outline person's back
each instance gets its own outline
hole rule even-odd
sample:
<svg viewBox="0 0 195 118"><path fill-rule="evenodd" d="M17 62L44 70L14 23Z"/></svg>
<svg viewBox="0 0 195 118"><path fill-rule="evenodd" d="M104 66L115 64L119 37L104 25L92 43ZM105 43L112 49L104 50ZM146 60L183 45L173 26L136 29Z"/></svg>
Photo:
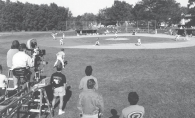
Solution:
<svg viewBox="0 0 195 118"><path fill-rule="evenodd" d="M100 106L99 100L100 101L102 101L102 96L101 96L96 92L93 90L89 90L89 89L85 91L83 91L81 92L80 97L83 98L82 101L82 105L85 106L82 110L83 110L83 113L88 114L92 114L90 113L97 114L99 112L99 108L96 106Z"/></svg>
<svg viewBox="0 0 195 118"><path fill-rule="evenodd" d="M104 110L104 106L103 97L98 93L96 91L94 87L95 83L94 79L90 79L87 81L87 85L88 89L84 91L83 91L80 93L78 102L77 107L81 112L82 114L82 118L98 118L98 115L102 114Z"/></svg>
<svg viewBox="0 0 195 118"><path fill-rule="evenodd" d="M65 91L66 87L66 79L65 75L61 73L62 69L62 64L58 64L60 65L57 65L56 70L57 68L57 72L53 73L50 80L50 83L53 89L53 93L54 97L52 101L52 107L54 108L56 100L56 99L59 95L60 99L59 114L60 115L64 113L66 113L62 110L63 104L63 99L65 94L66 96L66 89Z"/></svg>
<svg viewBox="0 0 195 118"><path fill-rule="evenodd" d="M122 110L122 113L124 117L121 118L135 118L132 116L137 116L137 118L143 118L144 111L144 107L139 105L132 105L128 107L127 107Z"/></svg>
<svg viewBox="0 0 195 118"><path fill-rule="evenodd" d="M60 49L62 50L56 54L57 58L58 56L61 57L62 59L66 56L65 55L64 49Z"/></svg>
<svg viewBox="0 0 195 118"><path fill-rule="evenodd" d="M61 51L56 54L57 58L54 64L54 67L56 67L59 59L59 61L60 61L64 69L65 67L65 62L64 64L65 60L65 55L64 48L62 48Z"/></svg>
<svg viewBox="0 0 195 118"><path fill-rule="evenodd" d="M26 45L25 44L21 44L20 47L19 52L18 52L13 56L12 63L13 65L12 66L13 70L15 68L26 67L30 66L28 67L33 67L34 65L34 59L33 59L28 55L25 53L26 47Z"/></svg>
<svg viewBox="0 0 195 118"><path fill-rule="evenodd" d="M87 86L87 82L89 79L93 79L95 82L95 86L94 86L97 91L98 87L98 83L96 78L92 76L92 72L93 70L91 66L87 66L85 70L85 72L86 76L82 78L79 85L79 89L82 90L87 90L88 89Z"/></svg>
<svg viewBox="0 0 195 118"><path fill-rule="evenodd" d="M8 50L7 55L7 67L12 68L13 64L12 66L12 60L14 55L18 52L19 52L18 47L19 49L19 42L16 40L15 39L12 43L11 49Z"/></svg>
<svg viewBox="0 0 195 118"><path fill-rule="evenodd" d="M128 96L128 100L130 104L131 105L127 107L122 110L122 114L121 114L120 118L136 118L134 117L139 118L143 118L143 116L145 112L144 107L139 105L137 105L138 100L139 102L139 97L136 92L130 92Z"/></svg>

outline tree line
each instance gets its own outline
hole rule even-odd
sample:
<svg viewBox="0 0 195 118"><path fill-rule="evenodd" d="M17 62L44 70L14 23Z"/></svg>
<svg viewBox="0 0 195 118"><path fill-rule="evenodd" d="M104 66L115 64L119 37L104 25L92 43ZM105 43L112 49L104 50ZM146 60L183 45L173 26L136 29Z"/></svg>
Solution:
<svg viewBox="0 0 195 118"><path fill-rule="evenodd" d="M54 2L49 5L43 4L39 5L28 3L29 2L24 3L18 2L20 1L14 2L10 2L10 0L4 1L0 0L0 31L23 31L21 30L30 31L37 31L60 30L68 30L68 26L72 24L66 21L75 21L73 25L81 26L83 21L94 21L98 23L104 24L112 22L123 22L128 21L147 20L145 21L155 20L158 27L162 21L170 25L173 24L178 24L183 16L180 14L190 14L195 15L195 8L193 5L195 2L195 0L188 0L188 7L181 7L180 3L178 3L174 0L141 0L134 5L129 4L124 1L115 1L111 7L107 8L100 9L98 14L88 13L74 17L73 18L72 13L69 8L61 7L57 6ZM193 24L195 19L194 17L190 23Z"/></svg>
<svg viewBox="0 0 195 118"><path fill-rule="evenodd" d="M25 4L17 1L18 2L11 2L8 0L5 2L1 0L0 1L0 31L13 31L11 30L18 31L24 30L27 31L40 31L51 30L56 29L65 30L66 22L70 17L71 19L72 15L71 11L67 8L57 6L55 3L51 3L48 7L48 5L41 4L43 5L38 5L34 4L26 3Z"/></svg>

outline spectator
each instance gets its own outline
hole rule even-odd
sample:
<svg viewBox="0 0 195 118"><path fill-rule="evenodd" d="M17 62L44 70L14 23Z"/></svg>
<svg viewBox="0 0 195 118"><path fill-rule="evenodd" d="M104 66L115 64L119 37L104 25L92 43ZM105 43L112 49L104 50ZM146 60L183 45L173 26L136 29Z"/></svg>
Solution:
<svg viewBox="0 0 195 118"><path fill-rule="evenodd" d="M0 67L0 102L3 97L4 99L6 87L7 80L7 77L4 75L2 73L3 70L1 64Z"/></svg>
<svg viewBox="0 0 195 118"><path fill-rule="evenodd" d="M21 68L25 68L26 70L26 76L29 77L25 79L28 79L33 80L33 77L35 76L31 76L33 71L31 71L29 67L33 67L34 66L34 62L35 56L34 54L32 58L28 55L25 53L25 52L27 48L26 49L26 44L22 43L23 44L20 44L19 48L19 52L18 52L13 56L12 63L13 64L12 69ZM27 82L27 80L23 80L23 83Z"/></svg>
<svg viewBox="0 0 195 118"><path fill-rule="evenodd" d="M34 54L32 59L29 55L28 56L25 52L27 48L26 49L26 44L22 43L23 44L20 44L19 48L19 52L18 52L13 56L12 63L13 64L12 68L15 69L13 68L28 67L33 67L34 65L34 57L35 59Z"/></svg>
<svg viewBox="0 0 195 118"><path fill-rule="evenodd" d="M57 63L59 60L62 64L63 68L65 68L65 62L64 64L65 60L65 55L64 48L62 48L61 51L56 54L57 58L55 64L54 62L54 67L58 66L57 65Z"/></svg>
<svg viewBox="0 0 195 118"><path fill-rule="evenodd" d="M53 89L54 99L53 97L52 106L54 108L56 100L56 99L59 95L60 99L59 114L60 115L64 113L66 113L62 110L63 104L63 99L66 94L66 89L65 91L66 87L66 79L65 75L61 73L62 69L62 64L59 64L56 66L57 72L53 73L50 80L50 83Z"/></svg>
<svg viewBox="0 0 195 118"><path fill-rule="evenodd" d="M94 79L95 83L94 89L95 88L97 91L98 87L98 83L96 78L92 76L92 71L93 71L91 66L87 66L85 70L85 72L86 76L81 79L79 87L80 90L87 90L88 89L87 86L87 81L90 79Z"/></svg>
<svg viewBox="0 0 195 118"><path fill-rule="evenodd" d="M94 79L89 79L87 82L87 88L89 88L85 91L83 91L80 93L78 102L77 107L81 112L81 114L80 114L82 118L98 118L99 115L102 115L104 108L104 104L102 96L96 92L95 87L96 83L95 83Z"/></svg>
<svg viewBox="0 0 195 118"><path fill-rule="evenodd" d="M122 114L121 114L120 118L136 118L134 117L139 118L143 118L144 113L145 111L144 112L144 107L142 106L137 105L138 101L139 101L139 97L137 93L135 92L130 92L128 96L128 100L130 104L131 105L127 107L122 110Z"/></svg>
<svg viewBox="0 0 195 118"><path fill-rule="evenodd" d="M7 55L7 66L10 68L12 68L13 64L12 66L12 59L15 54L20 50L18 50L19 48L19 42L16 40L15 39L12 43L11 49L8 50Z"/></svg>

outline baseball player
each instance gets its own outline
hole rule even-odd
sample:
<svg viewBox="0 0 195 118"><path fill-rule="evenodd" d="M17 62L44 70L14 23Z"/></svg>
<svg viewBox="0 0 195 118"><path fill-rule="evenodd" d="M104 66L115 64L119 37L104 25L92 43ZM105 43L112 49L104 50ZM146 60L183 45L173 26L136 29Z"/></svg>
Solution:
<svg viewBox="0 0 195 118"><path fill-rule="evenodd" d="M139 38L138 37L137 42L135 45L137 46L141 46L141 39Z"/></svg>
<svg viewBox="0 0 195 118"><path fill-rule="evenodd" d="M64 40L65 36L65 35L64 32L62 37Z"/></svg>
<svg viewBox="0 0 195 118"><path fill-rule="evenodd" d="M60 41L60 45L61 45L65 44L63 42L63 38L61 38Z"/></svg>
<svg viewBox="0 0 195 118"><path fill-rule="evenodd" d="M63 48L62 47L61 51L56 54L57 58L55 64L54 62L54 67L56 67L58 60L62 63L63 69L65 66L64 62L65 60L65 53Z"/></svg>
<svg viewBox="0 0 195 118"><path fill-rule="evenodd" d="M97 42L96 40L95 46L99 46L100 45L99 38L97 38Z"/></svg>

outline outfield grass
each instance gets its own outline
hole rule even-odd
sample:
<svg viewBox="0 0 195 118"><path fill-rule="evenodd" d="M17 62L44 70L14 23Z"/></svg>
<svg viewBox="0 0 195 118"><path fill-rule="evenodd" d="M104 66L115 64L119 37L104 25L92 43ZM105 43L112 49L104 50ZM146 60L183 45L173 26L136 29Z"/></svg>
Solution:
<svg viewBox="0 0 195 118"><path fill-rule="evenodd" d="M99 50L77 49L66 49L66 59L68 60L68 64L63 72L66 75L68 84L72 86L71 91L72 91L72 95L65 109L66 113L60 118L78 118L78 112L76 105L80 91L78 89L79 82L82 77L85 76L84 72L86 65L92 65L93 69L93 75L98 79L99 85L99 92L103 95L105 106L104 118L108 118L112 116L110 112L111 109L116 109L119 115L124 107L128 106L127 96L130 91L136 91L140 97L139 105L145 106L145 112L144 118L195 118L195 84L194 80L195 74L195 47L190 47L188 48L153 50ZM1 63L5 69L4 74L7 74L6 61L6 53L11 45L11 41L16 39L23 42L32 37L38 39L38 41L48 37L48 34L41 34L37 35L33 34L25 35L21 35L16 36L10 35L0 37L0 55ZM53 68L53 64L56 58L55 54L60 49L40 46L41 49L46 49L47 53L45 59L50 62L45 68L45 73L48 77L55 71ZM71 44L77 44L84 41L91 43L87 38L81 40L77 39L75 43Z"/></svg>

